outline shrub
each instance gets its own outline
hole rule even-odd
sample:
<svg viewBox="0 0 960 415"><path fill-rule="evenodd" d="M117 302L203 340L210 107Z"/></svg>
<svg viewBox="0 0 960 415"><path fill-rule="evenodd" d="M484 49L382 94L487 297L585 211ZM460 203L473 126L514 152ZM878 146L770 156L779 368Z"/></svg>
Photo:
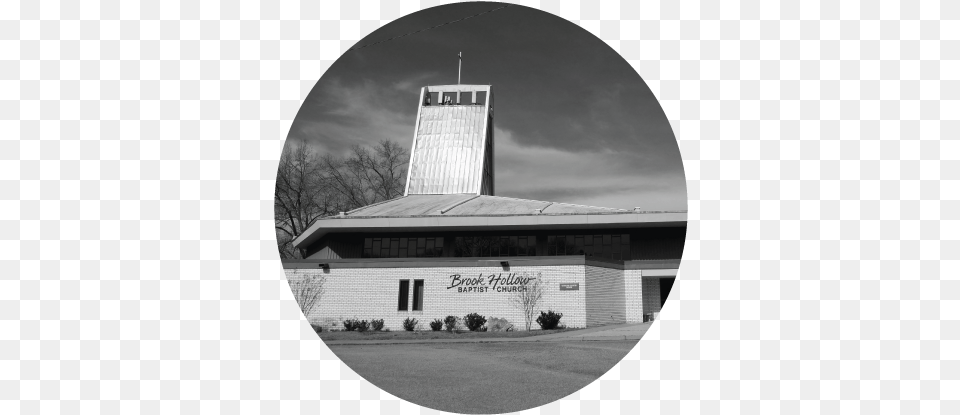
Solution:
<svg viewBox="0 0 960 415"><path fill-rule="evenodd" d="M412 318L408 317L402 323L404 330L409 331L414 331L418 323L417 319Z"/></svg>
<svg viewBox="0 0 960 415"><path fill-rule="evenodd" d="M439 319L436 319L430 323L429 322L430 328L434 331L439 331L443 328L444 322L438 318Z"/></svg>
<svg viewBox="0 0 960 415"><path fill-rule="evenodd" d="M459 318L455 316L447 316L444 320L444 324L446 328L447 331L452 331L456 328Z"/></svg>
<svg viewBox="0 0 960 415"><path fill-rule="evenodd" d="M542 330L548 330L555 329L559 323L560 320L563 315L562 313L555 313L551 310L548 310L547 314L541 311L540 316L535 320L540 326Z"/></svg>
<svg viewBox="0 0 960 415"><path fill-rule="evenodd" d="M356 331L357 329L357 325L359 322L355 320L351 319L347 319L342 322L345 331Z"/></svg>
<svg viewBox="0 0 960 415"><path fill-rule="evenodd" d="M463 321L467 328L471 331L478 331L486 322L486 318L478 313L471 313L464 316Z"/></svg>
<svg viewBox="0 0 960 415"><path fill-rule="evenodd" d="M501 318L491 317L487 322L486 327L491 331L497 332L502 331L511 331L513 326L507 319Z"/></svg>
<svg viewBox="0 0 960 415"><path fill-rule="evenodd" d="M381 331L383 328L384 324L384 320L382 319L371 319L370 323L372 331Z"/></svg>
<svg viewBox="0 0 960 415"><path fill-rule="evenodd" d="M311 323L311 326L315 333L320 334L323 330L322 324L315 323Z"/></svg>
<svg viewBox="0 0 960 415"><path fill-rule="evenodd" d="M367 321L366 320L362 320L358 322L355 321L355 327L358 332L364 332L368 330L369 326Z"/></svg>

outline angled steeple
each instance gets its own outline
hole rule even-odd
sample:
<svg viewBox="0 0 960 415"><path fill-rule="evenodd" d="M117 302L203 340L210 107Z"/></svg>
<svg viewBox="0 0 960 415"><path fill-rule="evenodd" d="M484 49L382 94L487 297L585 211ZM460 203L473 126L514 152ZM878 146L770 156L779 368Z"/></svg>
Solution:
<svg viewBox="0 0 960 415"><path fill-rule="evenodd" d="M422 87L405 190L405 195L430 194L463 194L494 195L493 130L493 97L490 85L446 85Z"/></svg>

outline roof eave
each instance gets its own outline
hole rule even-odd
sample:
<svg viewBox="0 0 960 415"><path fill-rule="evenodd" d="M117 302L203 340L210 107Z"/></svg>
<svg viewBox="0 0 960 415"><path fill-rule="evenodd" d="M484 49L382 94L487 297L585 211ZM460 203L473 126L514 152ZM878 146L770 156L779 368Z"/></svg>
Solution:
<svg viewBox="0 0 960 415"><path fill-rule="evenodd" d="M304 248L329 233L390 231L428 231L432 230L439 231L487 229L493 230L524 229L564 229L617 227L623 228L663 227L684 226L687 220L687 212L662 212L656 213L586 214L574 214L552 215L548 214L530 215L449 216L434 215L395 217L332 217L319 219L297 238L292 242L296 248Z"/></svg>

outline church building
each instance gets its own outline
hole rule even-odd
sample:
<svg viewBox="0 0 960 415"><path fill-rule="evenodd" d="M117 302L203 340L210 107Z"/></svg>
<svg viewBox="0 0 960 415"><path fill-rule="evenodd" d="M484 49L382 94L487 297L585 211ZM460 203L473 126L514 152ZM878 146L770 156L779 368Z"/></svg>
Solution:
<svg viewBox="0 0 960 415"><path fill-rule="evenodd" d="M560 322L568 327L591 327L605 324L647 321L656 318L674 282L685 243L686 211L649 211L608 208L495 196L494 123L494 98L490 85L427 86L421 89L404 196L319 219L293 241L305 259L282 261L288 279L309 278L323 280L323 295L319 305L307 318L312 322L332 326L342 319L384 319L386 329L401 330L404 319L417 318L423 330L433 319L477 313L488 317L506 318L518 328L524 329L524 313L511 298L535 287L543 293L536 310L564 313Z"/></svg>

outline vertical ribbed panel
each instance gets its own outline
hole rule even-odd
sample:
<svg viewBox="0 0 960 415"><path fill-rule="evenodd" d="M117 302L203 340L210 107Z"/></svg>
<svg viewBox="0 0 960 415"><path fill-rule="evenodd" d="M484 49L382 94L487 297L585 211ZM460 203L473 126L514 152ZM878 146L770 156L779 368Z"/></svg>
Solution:
<svg viewBox="0 0 960 415"><path fill-rule="evenodd" d="M586 327L593 327L607 324L626 323L626 301L624 289L624 271L615 269L590 266L585 266L585 291Z"/></svg>
<svg viewBox="0 0 960 415"><path fill-rule="evenodd" d="M420 116L413 149L411 153L409 184L407 194L430 194L481 193L480 180L491 154L484 157L484 147L490 149L484 133L484 124L487 106L471 105L456 105L454 106L425 106L420 108Z"/></svg>

